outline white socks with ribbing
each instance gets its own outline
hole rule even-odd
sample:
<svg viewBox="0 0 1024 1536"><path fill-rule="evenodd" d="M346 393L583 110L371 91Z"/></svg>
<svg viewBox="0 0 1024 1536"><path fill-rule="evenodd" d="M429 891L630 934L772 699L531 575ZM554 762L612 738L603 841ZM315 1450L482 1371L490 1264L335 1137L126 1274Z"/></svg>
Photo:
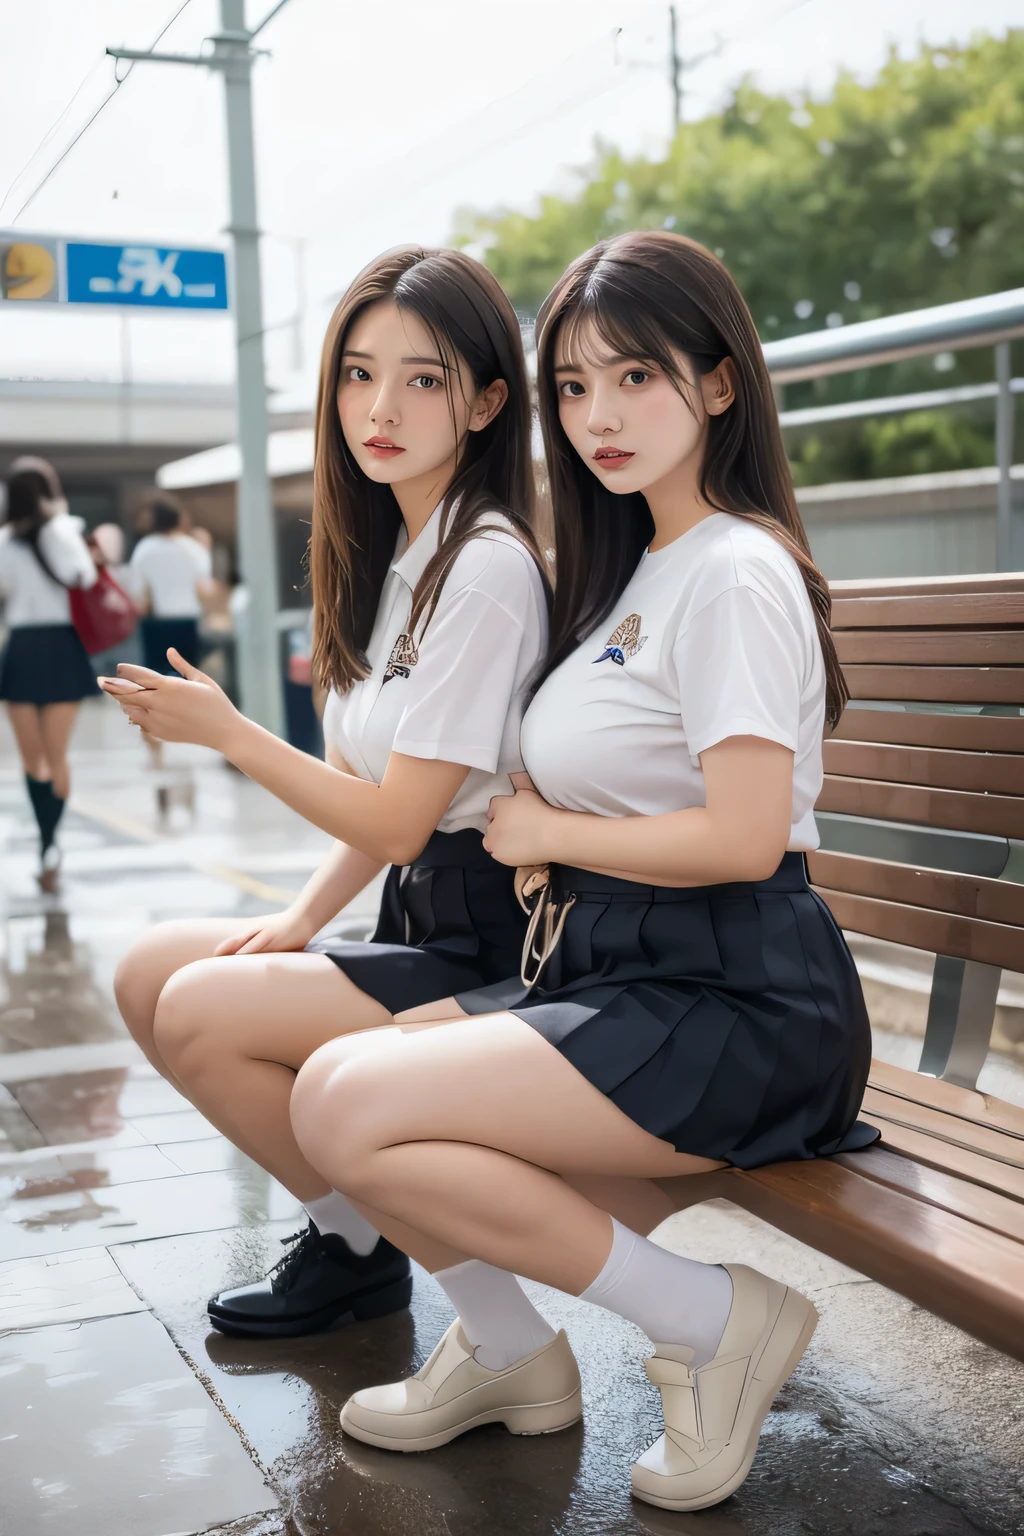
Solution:
<svg viewBox="0 0 1024 1536"><path fill-rule="evenodd" d="M613 1240L609 1258L596 1278L580 1296L637 1324L653 1342L687 1346L695 1351L690 1367L696 1369L714 1357L722 1338L732 1304L732 1279L723 1267L698 1262L672 1253L632 1231L612 1218Z"/></svg>
<svg viewBox="0 0 1024 1536"><path fill-rule="evenodd" d="M472 1260L435 1272L434 1276L457 1310L463 1331L480 1364L491 1370L500 1370L549 1343L556 1337L555 1332L529 1300L515 1276L482 1261Z"/></svg>
<svg viewBox="0 0 1024 1536"><path fill-rule="evenodd" d="M304 1202L304 1208L321 1235L333 1234L342 1237L357 1256L367 1256L372 1252L378 1242L380 1234L350 1203L344 1195L333 1190L324 1196Z"/></svg>

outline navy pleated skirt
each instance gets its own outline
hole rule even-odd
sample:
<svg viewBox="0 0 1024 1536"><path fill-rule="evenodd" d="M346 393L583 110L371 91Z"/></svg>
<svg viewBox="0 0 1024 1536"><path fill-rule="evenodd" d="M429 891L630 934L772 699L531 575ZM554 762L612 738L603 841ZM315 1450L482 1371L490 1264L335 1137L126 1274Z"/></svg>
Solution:
<svg viewBox="0 0 1024 1536"><path fill-rule="evenodd" d="M58 703L76 702L99 693L98 683L81 639L71 623L47 625L26 625L12 628L0 658L0 700L17 704L30 704L40 707Z"/></svg>
<svg viewBox="0 0 1024 1536"><path fill-rule="evenodd" d="M857 971L845 941L825 904L808 886L803 854L787 854L775 874L764 882L685 888L653 887L563 866L551 866L552 898L560 902L575 894L559 945L532 989L515 982L458 994L458 1002L470 1014L507 1009L531 1025L638 1125L684 1152L748 1168L783 1160L807 1158L865 1146L879 1133L857 1119L871 1058L870 1027Z"/></svg>
<svg viewBox="0 0 1024 1536"><path fill-rule="evenodd" d="M435 832L417 860L409 866L392 866L387 875L377 927L369 942L352 942L328 937L313 941L306 950L327 955L361 989L394 1014L471 989L480 989L518 972L527 920L514 895L514 870L497 863L483 848L482 834L472 828L453 833Z"/></svg>

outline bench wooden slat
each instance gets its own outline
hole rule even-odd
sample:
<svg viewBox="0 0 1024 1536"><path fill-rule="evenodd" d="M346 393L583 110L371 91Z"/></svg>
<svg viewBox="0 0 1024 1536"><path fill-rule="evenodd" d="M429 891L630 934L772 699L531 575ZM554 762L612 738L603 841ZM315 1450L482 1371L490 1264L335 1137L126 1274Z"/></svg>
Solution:
<svg viewBox="0 0 1024 1536"><path fill-rule="evenodd" d="M1010 797L892 783L828 774L817 803L817 809L888 820L925 824L933 827L1013 838L1024 838L1024 797Z"/></svg>
<svg viewBox="0 0 1024 1536"><path fill-rule="evenodd" d="M830 739L822 745L825 773L897 783L1008 795L1024 796L1024 754L986 753Z"/></svg>
<svg viewBox="0 0 1024 1536"><path fill-rule="evenodd" d="M941 714L885 709L859 708L852 703L845 710L829 740L853 740L993 753L1024 753L1024 716L986 716L970 714Z"/></svg>
<svg viewBox="0 0 1024 1536"><path fill-rule="evenodd" d="M912 1157L876 1145L864 1152L837 1155L833 1160L867 1178L900 1190L913 1198L922 1200L1024 1244L1024 1203L923 1164Z"/></svg>
<svg viewBox="0 0 1024 1536"><path fill-rule="evenodd" d="M845 930L952 957L1017 970L1024 968L1024 931L1018 928L963 916L815 886L818 893L827 904L838 925Z"/></svg>
<svg viewBox="0 0 1024 1536"><path fill-rule="evenodd" d="M970 874L955 874L851 854L818 850L807 855L808 870L813 883L831 891L895 901L918 907L1024 928L1024 885Z"/></svg>
<svg viewBox="0 0 1024 1536"><path fill-rule="evenodd" d="M878 663L886 665L979 666L983 667L1024 663L1024 629L993 630L885 630L851 629L836 632L834 637L840 662L844 665L859 663ZM1024 615L1024 597L1019 604Z"/></svg>
<svg viewBox="0 0 1024 1536"><path fill-rule="evenodd" d="M1024 1170L999 1162L984 1154L939 1138L910 1126L896 1124L864 1110L861 1115L867 1122L876 1125L881 1134L883 1146L912 1158L921 1164L998 1194L1019 1203L1019 1207L1024 1213Z"/></svg>
<svg viewBox="0 0 1024 1536"><path fill-rule="evenodd" d="M1024 592L993 594L950 594L942 595L839 597L832 602L831 628L835 631L864 628L937 627L944 629L962 625L967 626L1010 624L1024 625Z"/></svg>
<svg viewBox="0 0 1024 1536"><path fill-rule="evenodd" d="M971 575L944 576L861 578L837 580L830 583L830 590L834 599L887 596L957 596L963 594L995 594L1024 592L1024 573L980 573Z"/></svg>
<svg viewBox="0 0 1024 1536"><path fill-rule="evenodd" d="M900 1125L954 1146L966 1149L1019 1171L1022 1177L1021 1193L1024 1197L1024 1139L996 1128L967 1121L931 1106L899 1098L868 1086L863 1099L863 1114L892 1125Z"/></svg>
<svg viewBox="0 0 1024 1536"><path fill-rule="evenodd" d="M970 1089L883 1062L876 1057L872 1060L869 1077L870 1086L893 1096L941 1110L944 1114L1024 1138L1024 1109L976 1089Z"/></svg>
<svg viewBox="0 0 1024 1536"><path fill-rule="evenodd" d="M958 703L995 703L1020 704L1024 699L1024 668L1011 666L990 668L851 664L843 667L851 697L855 699L869 699Z"/></svg>
<svg viewBox="0 0 1024 1536"><path fill-rule="evenodd" d="M1024 1246L950 1212L869 1179L830 1159L778 1165L734 1175L726 1197L778 1228L902 1294L993 1347L1018 1358L1024 1358Z"/></svg>

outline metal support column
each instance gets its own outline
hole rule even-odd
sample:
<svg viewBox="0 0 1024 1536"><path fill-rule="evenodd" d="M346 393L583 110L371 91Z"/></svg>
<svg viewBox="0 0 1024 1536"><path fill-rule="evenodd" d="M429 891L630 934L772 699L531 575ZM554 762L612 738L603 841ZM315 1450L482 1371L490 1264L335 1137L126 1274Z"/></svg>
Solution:
<svg viewBox="0 0 1024 1536"><path fill-rule="evenodd" d="M1024 549L1015 547L1020 541L1015 525L1013 502L1013 484L1011 476L1014 444L1014 398L1011 388L1011 348L1009 342L1001 342L995 348L995 360L997 385L996 432L996 458L998 469L997 510L996 567L998 571L1010 571L1024 566Z"/></svg>
<svg viewBox="0 0 1024 1536"><path fill-rule="evenodd" d="M1001 967L941 955L936 957L929 1009L919 1071L973 1090L988 1053L1001 975Z"/></svg>
<svg viewBox="0 0 1024 1536"><path fill-rule="evenodd" d="M279 0L253 30L246 30L244 0L220 0L221 32L210 39L214 51L194 56L115 48L106 50L114 58L199 66L217 70L224 76L230 192L230 231L233 243L233 293L236 336L236 390L241 473L238 491L237 530L240 569L249 599L237 637L237 665L242 709L247 716L280 736L284 730L282 682L277 624L278 592L276 532L267 462L268 434L251 95L252 40L288 2Z"/></svg>
<svg viewBox="0 0 1024 1536"><path fill-rule="evenodd" d="M251 95L252 54L245 24L245 0L220 0L222 33L214 42L224 78L230 189L230 229L233 245L237 413L241 468L237 502L237 530L240 570L249 595L237 659L243 712L279 736L284 731L279 641L275 621L278 603L276 530L267 461L268 420L266 394Z"/></svg>

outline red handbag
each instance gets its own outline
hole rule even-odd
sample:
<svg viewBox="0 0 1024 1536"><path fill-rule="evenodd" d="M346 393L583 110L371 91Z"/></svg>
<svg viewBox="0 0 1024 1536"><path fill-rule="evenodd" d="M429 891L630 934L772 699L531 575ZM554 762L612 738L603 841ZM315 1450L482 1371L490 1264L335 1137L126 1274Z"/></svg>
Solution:
<svg viewBox="0 0 1024 1536"><path fill-rule="evenodd" d="M75 586L68 589L71 620L89 656L103 652L124 641L134 632L139 617L131 598L109 573L105 567L99 566L97 572L97 581L87 589Z"/></svg>

